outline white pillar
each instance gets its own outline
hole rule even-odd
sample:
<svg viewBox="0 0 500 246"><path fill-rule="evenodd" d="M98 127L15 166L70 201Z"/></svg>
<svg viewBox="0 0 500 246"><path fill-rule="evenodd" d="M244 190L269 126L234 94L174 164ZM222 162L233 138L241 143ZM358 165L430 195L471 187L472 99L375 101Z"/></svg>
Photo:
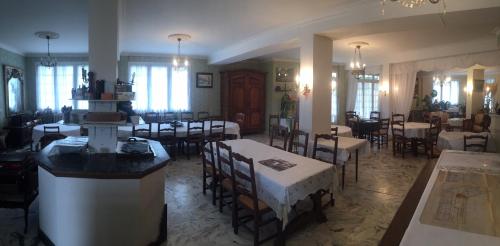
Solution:
<svg viewBox="0 0 500 246"><path fill-rule="evenodd" d="M380 95L379 93L380 106L381 118L390 118L392 113L390 112L392 111L390 101L389 81L390 75L390 64L383 64L382 67L382 72L380 76L379 87Z"/></svg>
<svg viewBox="0 0 500 246"><path fill-rule="evenodd" d="M478 87L482 83L484 87L484 68L472 67L467 70L467 90L466 113L466 118L470 118L472 114L474 114L484 107L484 98L483 89Z"/></svg>
<svg viewBox="0 0 500 246"><path fill-rule="evenodd" d="M312 134L321 133L330 133L331 111L331 99L332 47L332 40L327 37L311 34L301 36L300 59L300 75L299 96L300 100L299 115L300 128ZM310 89L310 95L302 95L306 86Z"/></svg>

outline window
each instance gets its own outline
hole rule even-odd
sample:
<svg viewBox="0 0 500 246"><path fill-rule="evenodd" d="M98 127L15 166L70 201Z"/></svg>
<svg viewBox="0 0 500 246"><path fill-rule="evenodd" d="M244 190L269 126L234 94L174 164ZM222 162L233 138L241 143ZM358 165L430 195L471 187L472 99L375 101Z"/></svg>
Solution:
<svg viewBox="0 0 500 246"><path fill-rule="evenodd" d="M164 64L134 64L130 66L129 72L130 80L135 73L133 90L136 94L135 99L133 102L133 108L138 111L185 111L190 109L189 104L189 87L188 70L174 70L171 66Z"/></svg>
<svg viewBox="0 0 500 246"><path fill-rule="evenodd" d="M71 106L76 109L88 109L88 102L84 101L71 101L71 89L77 87L83 83L83 80L81 76L81 69L84 68L88 71L88 66L83 64L62 64L52 68L41 66L42 65L37 66L37 74L36 78L37 84L37 109L43 109L50 108L58 113L63 106Z"/></svg>
<svg viewBox="0 0 500 246"><path fill-rule="evenodd" d="M356 101L355 106L355 111L358 112L361 118L370 118L370 112L375 111L379 111L379 95L378 90L379 75L366 75L363 79L358 80L357 89Z"/></svg>
<svg viewBox="0 0 500 246"><path fill-rule="evenodd" d="M452 81L442 83L438 81L434 81L433 88L437 93L436 99L439 101L444 101L449 102L453 105L457 105L459 101L460 86L459 81L454 80L450 80Z"/></svg>
<svg viewBox="0 0 500 246"><path fill-rule="evenodd" d="M331 110L331 122L337 122L337 114L338 110L337 101L337 74L338 73L334 72L332 74L332 93L331 97L332 103Z"/></svg>

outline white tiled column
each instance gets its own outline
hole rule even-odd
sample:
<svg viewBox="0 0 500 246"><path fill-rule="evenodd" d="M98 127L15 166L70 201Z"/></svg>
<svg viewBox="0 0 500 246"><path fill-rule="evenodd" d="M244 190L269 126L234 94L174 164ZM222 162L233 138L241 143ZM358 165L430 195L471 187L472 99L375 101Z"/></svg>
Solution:
<svg viewBox="0 0 500 246"><path fill-rule="evenodd" d="M299 115L300 128L312 134L321 133L330 133L331 109L332 52L332 39L323 36L312 34L302 35L300 41L301 45L300 50L300 74L299 97L300 100ZM306 85L312 92L308 95L303 95L303 91Z"/></svg>
<svg viewBox="0 0 500 246"><path fill-rule="evenodd" d="M471 117L471 114L474 114L484 107L484 97L483 90L479 91L474 91L474 87L478 85L479 83L483 83L484 87L484 68L472 67L467 70L467 89L466 112L466 117L469 118Z"/></svg>

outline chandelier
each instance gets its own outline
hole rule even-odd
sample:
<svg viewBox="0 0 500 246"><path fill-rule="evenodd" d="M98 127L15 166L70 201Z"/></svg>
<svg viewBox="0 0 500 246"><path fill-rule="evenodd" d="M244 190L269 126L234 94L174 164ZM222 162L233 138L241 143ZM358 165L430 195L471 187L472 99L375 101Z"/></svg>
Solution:
<svg viewBox="0 0 500 246"><path fill-rule="evenodd" d="M368 46L368 43L364 42L358 42L360 41L356 42L349 43L350 46L354 46L355 47L353 56L351 59L348 70L350 70L352 75L357 79L361 79L365 74L365 70L366 64L363 63L362 58L361 51L361 47L366 46Z"/></svg>
<svg viewBox="0 0 500 246"><path fill-rule="evenodd" d="M441 2L442 3L443 11L443 15L446 14L446 7L445 0L389 0L391 2L396 2L400 3L403 7L410 8L415 8L423 6L426 2L428 2L432 4L437 4ZM387 0L380 0L380 3L382 7L382 8L381 12L383 16L385 13L385 5L387 1Z"/></svg>
<svg viewBox="0 0 500 246"><path fill-rule="evenodd" d="M170 34L172 35L168 35L169 39L177 41L178 43L177 51L177 55L173 58L172 62L174 70L179 71L187 70L188 66L189 66L189 62L186 56L182 62L181 51L181 41L185 41L190 39L191 37L190 35L186 34Z"/></svg>
<svg viewBox="0 0 500 246"><path fill-rule="evenodd" d="M443 86L449 84L451 81L451 76L448 75L443 72L437 72L433 77L434 84Z"/></svg>
<svg viewBox="0 0 500 246"><path fill-rule="evenodd" d="M50 49L50 40L53 39L57 39L59 38L59 34L54 32L44 31L40 31L42 32L37 32L34 34L40 38L48 40L47 41L47 54L46 56L42 56L41 59L40 63L42 66L49 67L55 67L57 64L57 60L56 58L51 56Z"/></svg>

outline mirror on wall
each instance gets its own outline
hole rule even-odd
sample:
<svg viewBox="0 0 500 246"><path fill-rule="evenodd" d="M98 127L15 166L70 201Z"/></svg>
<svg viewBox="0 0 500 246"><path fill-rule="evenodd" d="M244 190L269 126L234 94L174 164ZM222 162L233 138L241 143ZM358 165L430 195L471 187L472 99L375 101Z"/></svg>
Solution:
<svg viewBox="0 0 500 246"><path fill-rule="evenodd" d="M23 89L24 75L23 70L11 66L3 65L4 78L5 98L6 112L7 116L11 116L17 114L22 113L24 108L23 101Z"/></svg>

